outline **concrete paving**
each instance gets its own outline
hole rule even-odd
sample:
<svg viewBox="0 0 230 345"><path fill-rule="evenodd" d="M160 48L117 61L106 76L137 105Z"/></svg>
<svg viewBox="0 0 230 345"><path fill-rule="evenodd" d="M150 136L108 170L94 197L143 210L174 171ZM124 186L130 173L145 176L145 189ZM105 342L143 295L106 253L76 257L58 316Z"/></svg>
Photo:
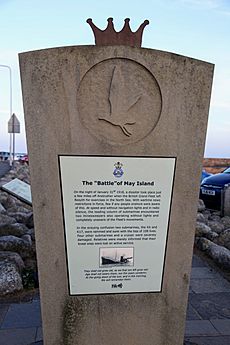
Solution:
<svg viewBox="0 0 230 345"><path fill-rule="evenodd" d="M185 332L185 345L230 345L230 283L218 272L217 272L202 259L194 255L193 260L190 284L190 289L188 303L187 316Z"/></svg>
<svg viewBox="0 0 230 345"><path fill-rule="evenodd" d="M194 254L193 259L188 305L186 326L185 333L185 345L230 345L230 283L211 267L202 259ZM0 303L0 345L43 345L42 336L42 326L39 296L31 297L26 303Z"/></svg>

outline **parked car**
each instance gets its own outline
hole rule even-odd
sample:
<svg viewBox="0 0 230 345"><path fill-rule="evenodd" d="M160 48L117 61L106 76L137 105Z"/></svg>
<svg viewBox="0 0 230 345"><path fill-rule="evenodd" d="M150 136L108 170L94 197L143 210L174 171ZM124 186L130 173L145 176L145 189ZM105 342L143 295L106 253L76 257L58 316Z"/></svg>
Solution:
<svg viewBox="0 0 230 345"><path fill-rule="evenodd" d="M202 172L200 180L200 182L202 182L204 178L205 178L212 175L213 174L208 173L207 171L203 169Z"/></svg>
<svg viewBox="0 0 230 345"><path fill-rule="evenodd" d="M211 176L204 178L202 182L201 181L200 192L200 197L204 202L206 207L208 208L215 209L219 210L221 206L221 192L223 189L225 185L230 184L230 167L226 168L222 173L215 174Z"/></svg>
<svg viewBox="0 0 230 345"><path fill-rule="evenodd" d="M28 155L21 155L19 159L19 162L23 164L25 163L29 164L29 162Z"/></svg>

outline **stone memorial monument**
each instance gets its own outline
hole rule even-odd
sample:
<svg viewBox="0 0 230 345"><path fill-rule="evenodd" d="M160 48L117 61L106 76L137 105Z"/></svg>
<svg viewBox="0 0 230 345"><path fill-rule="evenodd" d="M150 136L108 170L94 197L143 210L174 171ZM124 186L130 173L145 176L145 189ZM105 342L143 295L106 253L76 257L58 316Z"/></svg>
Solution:
<svg viewBox="0 0 230 345"><path fill-rule="evenodd" d="M95 46L71 46L28 52L20 54L20 64L30 165L42 312L44 343L48 345L182 345L188 292L199 184L204 147L213 73L213 64L171 53L141 48L142 32L148 21L144 22L136 32L131 31L128 18L121 32L114 31L113 19L109 17L107 29L100 30L88 19L95 36Z"/></svg>

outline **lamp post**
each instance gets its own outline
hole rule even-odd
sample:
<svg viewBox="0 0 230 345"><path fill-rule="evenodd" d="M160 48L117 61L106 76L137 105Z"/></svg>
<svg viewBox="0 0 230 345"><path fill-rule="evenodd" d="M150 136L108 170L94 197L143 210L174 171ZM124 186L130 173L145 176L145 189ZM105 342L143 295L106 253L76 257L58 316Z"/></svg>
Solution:
<svg viewBox="0 0 230 345"><path fill-rule="evenodd" d="M10 100L10 118L12 114L12 72L10 66L2 64L0 64L0 67L7 68L9 72L10 80L9 88ZM10 166L12 166L12 133L10 133Z"/></svg>

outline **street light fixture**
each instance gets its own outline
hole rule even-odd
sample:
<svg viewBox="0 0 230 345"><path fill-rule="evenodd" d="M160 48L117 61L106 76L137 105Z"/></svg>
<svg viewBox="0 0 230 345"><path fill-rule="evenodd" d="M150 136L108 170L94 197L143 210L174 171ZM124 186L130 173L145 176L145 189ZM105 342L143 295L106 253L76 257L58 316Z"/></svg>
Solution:
<svg viewBox="0 0 230 345"><path fill-rule="evenodd" d="M9 72L10 80L9 90L10 96L10 118L12 115L12 74L11 67L7 65L1 64L0 63L0 67L7 68ZM12 133L10 133L10 166L12 166Z"/></svg>

